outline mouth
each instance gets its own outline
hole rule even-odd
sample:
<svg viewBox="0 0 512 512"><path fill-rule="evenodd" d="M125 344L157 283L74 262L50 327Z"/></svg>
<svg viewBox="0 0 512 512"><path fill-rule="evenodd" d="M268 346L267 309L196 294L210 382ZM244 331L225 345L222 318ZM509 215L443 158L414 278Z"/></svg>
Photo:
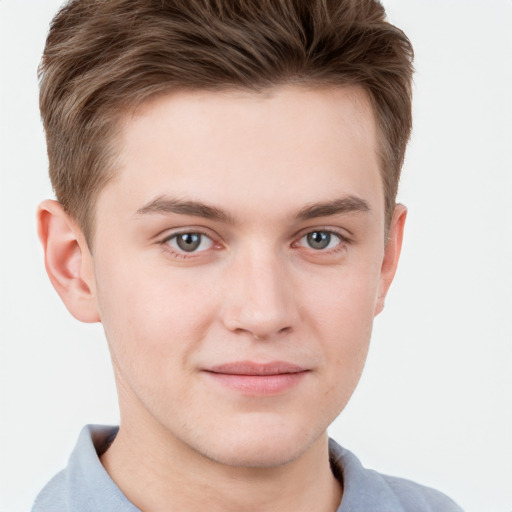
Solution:
<svg viewBox="0 0 512 512"><path fill-rule="evenodd" d="M249 361L241 361L219 365L203 370L206 375L215 382L224 387L245 395L264 396L271 396L284 393L295 387L306 375L310 370L306 368L282 361L276 361L262 364Z"/></svg>

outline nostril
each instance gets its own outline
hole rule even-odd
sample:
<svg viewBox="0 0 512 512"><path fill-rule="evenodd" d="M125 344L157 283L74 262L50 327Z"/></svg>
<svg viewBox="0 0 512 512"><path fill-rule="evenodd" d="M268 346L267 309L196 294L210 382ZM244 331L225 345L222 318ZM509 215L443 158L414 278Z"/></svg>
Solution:
<svg viewBox="0 0 512 512"><path fill-rule="evenodd" d="M267 340L280 335L287 334L292 331L292 327L291 326L287 326L275 331L275 334L271 333L262 335L260 334L253 333L253 337L257 340L263 340L261 341Z"/></svg>
<svg viewBox="0 0 512 512"><path fill-rule="evenodd" d="M233 330L236 334L241 335L247 335L258 341L263 341L270 340L274 337L289 333L293 330L291 326L287 326L272 332L264 333L258 332L258 329L253 329L237 328Z"/></svg>

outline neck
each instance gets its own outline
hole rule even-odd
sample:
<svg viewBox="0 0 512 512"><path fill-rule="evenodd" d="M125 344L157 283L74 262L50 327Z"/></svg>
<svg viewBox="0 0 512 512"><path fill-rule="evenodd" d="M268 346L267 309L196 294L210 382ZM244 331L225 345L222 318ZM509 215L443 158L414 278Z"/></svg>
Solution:
<svg viewBox="0 0 512 512"><path fill-rule="evenodd" d="M192 512L207 510L214 512L236 511L241 512L249 511L270 512L286 510L304 511L335 512L340 504L342 492L341 487L330 469L327 433L320 436L305 452L292 462L278 467L252 468L227 466L214 461L195 451L175 438L160 425L150 427L142 422L137 422L136 428L128 423L122 423L118 435L111 446L101 458L102 463L113 480L133 504L145 512L165 512L186 510Z"/></svg>

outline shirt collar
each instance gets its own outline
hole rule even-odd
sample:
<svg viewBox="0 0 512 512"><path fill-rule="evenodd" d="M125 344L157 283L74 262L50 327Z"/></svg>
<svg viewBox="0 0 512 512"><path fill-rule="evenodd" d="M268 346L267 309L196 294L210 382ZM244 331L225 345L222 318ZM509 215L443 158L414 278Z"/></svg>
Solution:
<svg viewBox="0 0 512 512"><path fill-rule="evenodd" d="M67 494L71 510L80 510L86 512L97 512L97 510L108 510L112 512L142 512L131 503L113 481L102 465L99 457L103 454L117 435L118 427L94 425L87 425L81 432L76 446L71 455L66 473ZM333 472L343 485L343 498L337 512L354 512L364 510L375 512L387 512L391 510L398 512L405 512L384 478L376 472L363 467L357 457L330 438L329 443L330 462Z"/></svg>

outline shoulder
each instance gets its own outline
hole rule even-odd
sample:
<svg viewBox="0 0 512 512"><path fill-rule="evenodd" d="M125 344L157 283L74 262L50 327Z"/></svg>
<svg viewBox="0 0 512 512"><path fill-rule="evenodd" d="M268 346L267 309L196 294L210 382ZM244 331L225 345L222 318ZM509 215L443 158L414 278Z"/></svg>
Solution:
<svg viewBox="0 0 512 512"><path fill-rule="evenodd" d="M393 494L402 505L406 506L406 510L412 510L411 507L416 511L435 512L463 512L461 508L450 498L438 490L419 484L406 479L376 473L376 475L384 480Z"/></svg>
<svg viewBox="0 0 512 512"><path fill-rule="evenodd" d="M343 498L338 512L358 512L362 510L370 510L391 512L463 512L461 508L446 495L436 490L405 479L382 474L376 471L364 468L361 463L354 454L330 440L329 448L331 463L334 472L343 480L344 492Z"/></svg>
<svg viewBox="0 0 512 512"><path fill-rule="evenodd" d="M98 425L87 425L81 432L77 443L69 459L67 467L51 479L39 494L32 508L32 512L96 512L103 510L110 512L140 512L124 495L112 480L104 469L99 458L109 445L117 433L118 428Z"/></svg>
<svg viewBox="0 0 512 512"><path fill-rule="evenodd" d="M32 512L56 512L58 511L63 512L69 510L65 502L66 476L65 471L61 471L51 479L37 497L32 509Z"/></svg>

